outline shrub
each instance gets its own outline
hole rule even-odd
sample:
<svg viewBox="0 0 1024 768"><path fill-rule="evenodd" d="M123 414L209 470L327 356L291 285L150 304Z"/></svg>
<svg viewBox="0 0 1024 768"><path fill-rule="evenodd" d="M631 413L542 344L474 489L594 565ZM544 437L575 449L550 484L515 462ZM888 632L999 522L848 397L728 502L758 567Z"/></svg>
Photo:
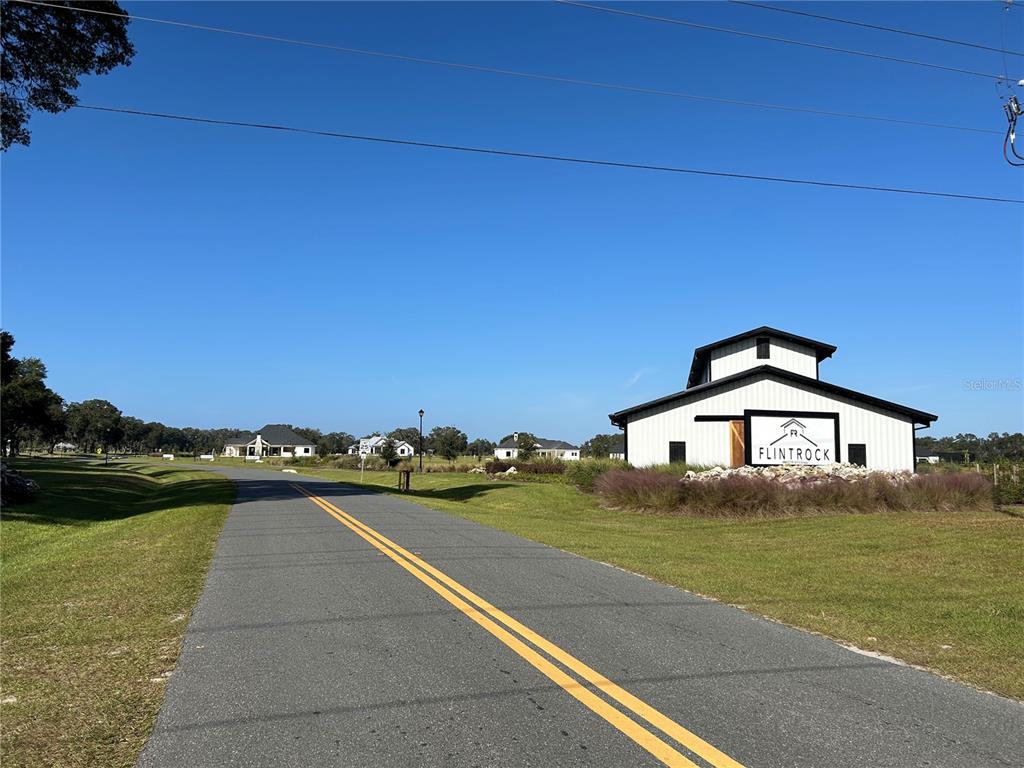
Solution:
<svg viewBox="0 0 1024 768"><path fill-rule="evenodd" d="M908 495L912 502L911 506L918 508L936 508L952 510L963 509L975 509L986 505L990 506L993 499L993 486L990 480L975 471L945 474L916 475L907 486Z"/></svg>
<svg viewBox="0 0 1024 768"><path fill-rule="evenodd" d="M566 462L556 459L540 459L532 461L502 460L495 459L485 465L486 471L490 474L497 474L507 471L510 467L515 467L518 473L541 475L562 475L566 469Z"/></svg>
<svg viewBox="0 0 1024 768"><path fill-rule="evenodd" d="M316 456L304 456L285 459L284 464L292 466L296 466L309 467L321 464L321 459Z"/></svg>
<svg viewBox="0 0 1024 768"><path fill-rule="evenodd" d="M382 456L377 454L370 454L366 456L365 461L362 465L367 471L383 471L389 469L390 467L389 461ZM357 468L360 466L357 462Z"/></svg>
<svg viewBox="0 0 1024 768"><path fill-rule="evenodd" d="M331 467L342 469L358 469L360 465L360 457L356 455L339 455L331 459L329 463Z"/></svg>
<svg viewBox="0 0 1024 768"><path fill-rule="evenodd" d="M710 466L700 465L693 465L682 462L674 462L665 464L655 465L647 468L666 473L680 477L685 476L688 471L701 472L712 468Z"/></svg>
<svg viewBox="0 0 1024 768"><path fill-rule="evenodd" d="M992 484L984 477L975 473L917 475L901 482L879 475L853 481L838 478L795 485L764 477L735 476L712 480L681 480L669 473L653 469L628 471L615 470L604 473L597 481L595 487L602 497L613 505L635 509L719 517L772 517L803 514L916 510L975 510L992 508Z"/></svg>
<svg viewBox="0 0 1024 768"><path fill-rule="evenodd" d="M611 459L583 459L568 464L565 469L565 477L566 481L576 486L581 490L588 492L593 491L597 480L606 472L614 470L629 470L629 465L626 461Z"/></svg>
<svg viewBox="0 0 1024 768"><path fill-rule="evenodd" d="M595 487L600 495L615 505L640 509L653 509L665 511L675 509L680 503L680 482L669 474L653 470L609 470L596 479Z"/></svg>

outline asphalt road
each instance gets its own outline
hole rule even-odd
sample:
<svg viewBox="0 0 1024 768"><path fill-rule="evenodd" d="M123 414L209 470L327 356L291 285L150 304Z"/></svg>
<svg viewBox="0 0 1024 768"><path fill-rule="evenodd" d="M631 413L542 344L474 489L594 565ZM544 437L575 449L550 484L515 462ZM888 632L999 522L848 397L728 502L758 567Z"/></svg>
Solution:
<svg viewBox="0 0 1024 768"><path fill-rule="evenodd" d="M917 670L856 653L829 641L613 568L391 497L278 472L225 468L240 486L152 735L139 761L146 768L197 766L790 766L832 768L1024 766L1024 706Z"/></svg>

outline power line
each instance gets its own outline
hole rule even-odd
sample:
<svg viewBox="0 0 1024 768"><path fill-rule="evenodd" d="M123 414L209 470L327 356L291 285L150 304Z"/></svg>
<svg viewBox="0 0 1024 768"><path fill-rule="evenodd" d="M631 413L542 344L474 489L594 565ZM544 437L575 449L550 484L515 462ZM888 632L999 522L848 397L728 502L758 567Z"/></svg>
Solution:
<svg viewBox="0 0 1024 768"><path fill-rule="evenodd" d="M608 13L673 24L693 28L794 45L813 49L846 54L923 67L1000 81L1007 79L1002 75L994 74L881 54L809 42L687 21L675 18L651 15L633 11L571 0L554 0L560 4Z"/></svg>
<svg viewBox="0 0 1024 768"><path fill-rule="evenodd" d="M669 166L625 162L450 144L312 129L284 125L212 118L123 108L78 104L74 108L110 113L131 115L185 122L276 131L382 144L416 147L492 156L541 160L584 165L737 179L843 189L894 193L921 196L1004 203L1024 204L1024 199L1020 199L846 183Z"/></svg>
<svg viewBox="0 0 1024 768"><path fill-rule="evenodd" d="M854 119L941 129L994 134L1001 134L1001 131L974 127L865 114L826 110L805 107L709 96L676 91L574 78L435 59L322 43L158 18L116 13L96 9L57 5L39 0L13 0L20 3L130 19L179 27L346 53L423 64L586 87L739 106L818 115L837 118Z"/></svg>
<svg viewBox="0 0 1024 768"><path fill-rule="evenodd" d="M774 12L784 13L860 27L899 34L998 53L1005 53L1017 56L1024 56L1024 53L1015 51L1005 51L1001 48L924 33L830 16L789 8L767 5L749 0L728 0L732 3Z"/></svg>

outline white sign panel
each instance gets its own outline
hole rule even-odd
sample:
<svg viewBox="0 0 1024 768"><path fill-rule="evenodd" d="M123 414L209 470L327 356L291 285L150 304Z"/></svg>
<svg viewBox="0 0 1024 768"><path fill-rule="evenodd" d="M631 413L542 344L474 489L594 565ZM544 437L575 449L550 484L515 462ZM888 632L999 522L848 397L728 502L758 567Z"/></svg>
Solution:
<svg viewBox="0 0 1024 768"><path fill-rule="evenodd" d="M746 440L749 447L749 463L756 465L798 464L805 465L824 465L839 461L837 450L838 428L838 415L828 414L815 415L775 413L769 415L750 412L747 416Z"/></svg>

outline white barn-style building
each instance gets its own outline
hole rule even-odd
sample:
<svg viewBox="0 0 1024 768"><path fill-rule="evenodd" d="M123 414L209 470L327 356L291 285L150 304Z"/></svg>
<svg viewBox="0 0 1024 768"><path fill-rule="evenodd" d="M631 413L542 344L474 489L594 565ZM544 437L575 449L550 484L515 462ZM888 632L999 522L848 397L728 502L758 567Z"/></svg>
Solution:
<svg viewBox="0 0 1024 768"><path fill-rule="evenodd" d="M880 470L914 470L916 429L929 427L937 416L819 380L819 364L837 350L835 346L765 326L696 349L685 390L610 414L611 423L623 429L626 459L637 467L681 461L694 465L738 466L748 465L853 463Z"/></svg>

